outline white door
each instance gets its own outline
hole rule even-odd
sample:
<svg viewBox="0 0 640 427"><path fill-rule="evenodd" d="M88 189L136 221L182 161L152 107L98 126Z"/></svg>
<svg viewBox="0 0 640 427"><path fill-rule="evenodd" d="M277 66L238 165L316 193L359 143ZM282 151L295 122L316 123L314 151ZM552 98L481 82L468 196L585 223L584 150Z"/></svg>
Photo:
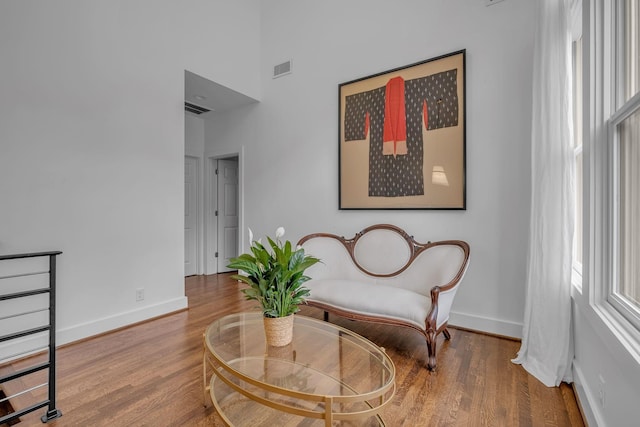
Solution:
<svg viewBox="0 0 640 427"><path fill-rule="evenodd" d="M197 158L189 157L185 157L185 210L184 233L184 242L185 246L184 255L184 275L188 276L197 274L197 239L197 228L198 221L197 216L197 183L198 171Z"/></svg>
<svg viewBox="0 0 640 427"><path fill-rule="evenodd" d="M238 256L238 225L239 221L238 168L238 163L237 159L222 159L217 161L217 199L218 204L217 215L217 245L218 249L217 264L217 272L223 272L231 271L227 266L231 258Z"/></svg>

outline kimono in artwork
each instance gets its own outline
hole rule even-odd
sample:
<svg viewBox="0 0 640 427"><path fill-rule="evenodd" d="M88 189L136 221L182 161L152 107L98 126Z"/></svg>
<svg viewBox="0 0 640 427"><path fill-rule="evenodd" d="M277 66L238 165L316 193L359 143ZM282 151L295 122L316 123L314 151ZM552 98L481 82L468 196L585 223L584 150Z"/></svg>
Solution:
<svg viewBox="0 0 640 427"><path fill-rule="evenodd" d="M368 192L369 196L385 197L395 197L424 195L423 158L423 125L428 130L454 126L458 124L457 70L453 69L424 77L408 80L397 77L391 78L385 86L351 95L345 97L344 132L344 141L364 140L369 135L369 169Z"/></svg>

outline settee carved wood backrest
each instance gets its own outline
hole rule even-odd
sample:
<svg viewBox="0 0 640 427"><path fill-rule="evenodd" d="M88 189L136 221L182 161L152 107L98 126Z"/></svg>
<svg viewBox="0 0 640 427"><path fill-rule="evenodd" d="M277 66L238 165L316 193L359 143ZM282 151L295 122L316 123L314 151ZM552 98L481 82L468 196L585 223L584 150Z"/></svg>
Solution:
<svg viewBox="0 0 640 427"><path fill-rule="evenodd" d="M352 239L328 233L318 233L307 235L297 243L303 245L310 240L319 237L333 239L341 243L345 248L353 263L362 273L375 278L395 278L410 268L423 252L438 246L455 246L462 251L459 261L454 264L454 271L447 273L447 283L438 283L441 291L445 291L455 286L462 278L467 268L469 257L469 246L466 242L458 240L450 240L435 242L420 243L402 229L394 225L388 224L375 224L357 233Z"/></svg>

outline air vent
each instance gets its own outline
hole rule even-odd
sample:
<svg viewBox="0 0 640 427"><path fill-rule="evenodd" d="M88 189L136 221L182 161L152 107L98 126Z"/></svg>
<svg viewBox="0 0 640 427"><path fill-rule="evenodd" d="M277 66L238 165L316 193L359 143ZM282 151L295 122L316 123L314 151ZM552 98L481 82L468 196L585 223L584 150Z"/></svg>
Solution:
<svg viewBox="0 0 640 427"><path fill-rule="evenodd" d="M185 111L193 113L197 115L199 115L210 111L212 110L186 102L185 103Z"/></svg>
<svg viewBox="0 0 640 427"><path fill-rule="evenodd" d="M277 78L292 73L292 64L291 60L288 61L274 66L273 73L273 78Z"/></svg>

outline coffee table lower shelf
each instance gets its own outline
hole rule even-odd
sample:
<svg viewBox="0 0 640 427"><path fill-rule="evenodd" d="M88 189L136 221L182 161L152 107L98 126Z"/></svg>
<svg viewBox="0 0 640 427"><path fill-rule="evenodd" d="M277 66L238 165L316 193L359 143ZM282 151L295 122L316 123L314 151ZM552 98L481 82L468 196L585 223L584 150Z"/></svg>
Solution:
<svg viewBox="0 0 640 427"><path fill-rule="evenodd" d="M258 392L250 397L226 384L219 376L213 375L210 382L209 389L211 400L218 414L228 426L278 426L285 427L303 426L307 427L338 426L350 426L377 427L386 426L383 420L370 406L364 411L370 414L333 412L327 414L327 403L296 400L281 394L267 391ZM333 409L332 405L328 409Z"/></svg>

